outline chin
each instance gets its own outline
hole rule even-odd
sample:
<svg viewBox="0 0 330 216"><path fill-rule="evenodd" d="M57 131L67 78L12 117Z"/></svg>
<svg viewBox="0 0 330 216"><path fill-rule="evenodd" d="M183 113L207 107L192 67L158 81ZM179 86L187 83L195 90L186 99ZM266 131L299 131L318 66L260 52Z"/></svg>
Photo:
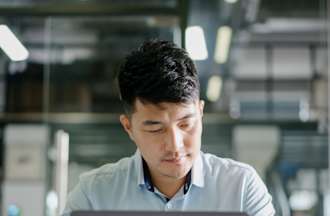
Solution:
<svg viewBox="0 0 330 216"><path fill-rule="evenodd" d="M189 167L189 169L179 170L174 170L167 172L168 175L167 176L177 179L180 179L186 176L188 173L190 169Z"/></svg>
<svg viewBox="0 0 330 216"><path fill-rule="evenodd" d="M176 180L184 178L186 175L185 173L171 173L167 175L166 176Z"/></svg>

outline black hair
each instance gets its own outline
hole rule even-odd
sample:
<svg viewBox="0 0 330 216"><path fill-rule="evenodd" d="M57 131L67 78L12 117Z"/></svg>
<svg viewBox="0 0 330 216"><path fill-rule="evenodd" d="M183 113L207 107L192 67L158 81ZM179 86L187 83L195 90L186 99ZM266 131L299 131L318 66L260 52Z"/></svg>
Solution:
<svg viewBox="0 0 330 216"><path fill-rule="evenodd" d="M141 47L134 51L126 57L120 68L118 77L120 96L124 104L124 108L128 112L133 110L135 101L137 98L143 102L157 104L162 102L185 103L191 102L199 98L200 85L196 68L192 60L184 49L178 47L173 42L160 40L150 40L143 43Z"/></svg>

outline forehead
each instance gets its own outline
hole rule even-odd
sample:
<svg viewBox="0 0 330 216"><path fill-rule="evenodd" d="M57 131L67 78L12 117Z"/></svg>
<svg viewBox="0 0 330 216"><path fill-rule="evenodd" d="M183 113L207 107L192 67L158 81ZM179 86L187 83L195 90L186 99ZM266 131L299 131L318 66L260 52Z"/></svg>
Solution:
<svg viewBox="0 0 330 216"><path fill-rule="evenodd" d="M135 103L134 113L132 115L133 118L146 118L155 119L174 118L178 118L182 117L187 114L192 114L196 112L197 104L197 102L184 103L180 103L164 102L156 104L143 102L137 99Z"/></svg>

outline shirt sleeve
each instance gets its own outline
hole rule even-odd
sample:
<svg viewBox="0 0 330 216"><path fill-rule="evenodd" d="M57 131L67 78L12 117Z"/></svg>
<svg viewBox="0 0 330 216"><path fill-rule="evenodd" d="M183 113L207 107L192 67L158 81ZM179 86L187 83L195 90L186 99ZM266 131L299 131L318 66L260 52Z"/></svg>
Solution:
<svg viewBox="0 0 330 216"><path fill-rule="evenodd" d="M265 185L254 169L252 167L252 169L247 179L246 184L244 198L244 212L245 212L250 216L273 216L275 215L275 211L272 202L272 198L267 189Z"/></svg>
<svg viewBox="0 0 330 216"><path fill-rule="evenodd" d="M91 201L90 200L86 192L88 188L87 187L87 183L83 180L85 179L80 178L80 180L76 187L69 193L64 211L63 210L62 216L69 216L72 211L79 210L88 210L92 209Z"/></svg>

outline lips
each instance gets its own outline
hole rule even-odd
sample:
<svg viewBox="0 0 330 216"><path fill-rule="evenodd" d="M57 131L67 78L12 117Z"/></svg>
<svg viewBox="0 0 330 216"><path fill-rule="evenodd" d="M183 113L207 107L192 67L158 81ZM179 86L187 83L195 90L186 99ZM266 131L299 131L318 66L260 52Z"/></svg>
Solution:
<svg viewBox="0 0 330 216"><path fill-rule="evenodd" d="M172 158L167 158L163 159L163 161L168 163L179 164L183 163L184 159L185 161L186 156L184 154L183 156Z"/></svg>

